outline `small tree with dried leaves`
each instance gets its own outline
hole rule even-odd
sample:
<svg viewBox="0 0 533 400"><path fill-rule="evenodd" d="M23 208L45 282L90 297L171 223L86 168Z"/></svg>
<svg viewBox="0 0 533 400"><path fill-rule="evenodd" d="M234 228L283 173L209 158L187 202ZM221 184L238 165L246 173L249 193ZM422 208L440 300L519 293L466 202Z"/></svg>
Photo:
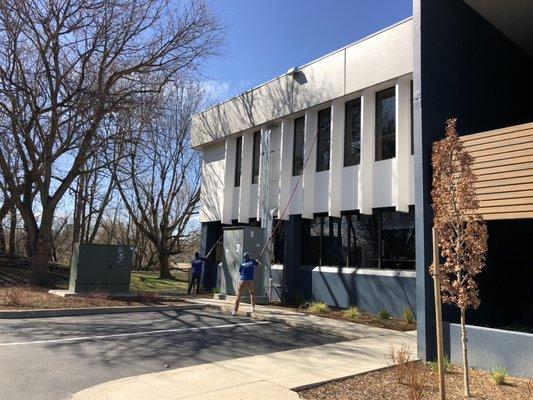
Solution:
<svg viewBox="0 0 533 400"><path fill-rule="evenodd" d="M475 191L476 176L472 169L472 158L464 148L456 132L456 119L449 119L446 123L446 138L433 144L432 164L433 170L433 188L431 192L434 212L434 224L438 235L440 252L445 261L436 272L433 265L430 270L432 275L436 274L441 283L442 301L449 304L455 304L461 311L461 331L463 356L465 396L469 397L469 384L465 311L469 308L477 308L480 303L478 286L475 279L484 267L487 248L487 229L484 219L478 211L479 205Z"/></svg>

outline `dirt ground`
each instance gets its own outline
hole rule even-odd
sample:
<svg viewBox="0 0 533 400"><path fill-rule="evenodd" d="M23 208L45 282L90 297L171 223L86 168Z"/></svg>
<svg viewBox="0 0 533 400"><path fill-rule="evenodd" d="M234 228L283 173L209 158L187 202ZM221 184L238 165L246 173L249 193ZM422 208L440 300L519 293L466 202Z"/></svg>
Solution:
<svg viewBox="0 0 533 400"><path fill-rule="evenodd" d="M430 365L420 362L413 363L412 378L406 378L404 382L411 382L413 378L419 385L420 389L416 394L411 385L399 383L393 367L326 384L299 392L300 398L308 400L401 400L406 399L431 400L439 398L437 374L432 371ZM477 370L470 370L472 400L533 400L533 380L508 376L504 385L495 385L489 372ZM462 367L452 364L450 372L445 375L446 383L446 400L464 400Z"/></svg>
<svg viewBox="0 0 533 400"><path fill-rule="evenodd" d="M75 308L114 307L119 306L130 306L168 304L176 304L180 302L166 299L162 300L151 294L143 294L128 300L108 298L106 293L94 293L85 298L60 297L55 295L49 294L47 288L26 286L13 286L9 287L0 287L0 310L21 310L44 309Z"/></svg>
<svg viewBox="0 0 533 400"><path fill-rule="evenodd" d="M344 317L344 309L332 309L328 312L323 314L315 314L309 311L305 308L282 306L278 304L272 304L276 306L293 311L305 313L312 315L317 315L321 317L337 319L343 321L361 324L399 331L408 331L417 329L415 324L407 324L405 321L393 318L381 320L374 315L361 312L360 317L356 320L351 320Z"/></svg>

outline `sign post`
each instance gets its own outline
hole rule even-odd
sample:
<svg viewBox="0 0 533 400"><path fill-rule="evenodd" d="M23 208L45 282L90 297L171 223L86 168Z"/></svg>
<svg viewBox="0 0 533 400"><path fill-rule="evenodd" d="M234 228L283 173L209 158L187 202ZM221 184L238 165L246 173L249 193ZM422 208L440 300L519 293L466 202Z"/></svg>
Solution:
<svg viewBox="0 0 533 400"><path fill-rule="evenodd" d="M435 227L432 228L433 244L433 265L435 270L433 275L434 279L435 314L436 324L437 348L438 371L439 377L439 395L440 400L445 400L445 390L444 363L443 357L444 353L443 339L442 320L441 293L440 280L437 273L439 269L440 259L438 240L438 236Z"/></svg>

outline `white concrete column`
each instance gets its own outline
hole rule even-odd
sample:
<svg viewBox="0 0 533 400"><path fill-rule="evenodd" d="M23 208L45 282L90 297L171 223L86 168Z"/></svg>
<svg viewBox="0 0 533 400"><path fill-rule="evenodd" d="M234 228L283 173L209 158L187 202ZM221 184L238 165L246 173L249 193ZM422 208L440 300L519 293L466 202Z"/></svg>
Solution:
<svg viewBox="0 0 533 400"><path fill-rule="evenodd" d="M269 194L270 184L270 163L271 147L270 145L272 133L272 126L268 126L261 129L260 151L260 172L258 182L258 200L257 215L257 220L261 220L261 226L264 227L264 219L268 217L269 209L269 200L270 192Z"/></svg>
<svg viewBox="0 0 533 400"><path fill-rule="evenodd" d="M226 139L225 150L225 159L224 182L223 193L222 216L222 224L231 224L232 220L232 207L234 187L236 147L236 137L229 137Z"/></svg>
<svg viewBox="0 0 533 400"><path fill-rule="evenodd" d="M318 128L317 123L317 110L308 110L305 114L304 154L304 163L308 158L308 162L303 171L302 188L302 218L312 219L314 210L314 185L316 170L316 140L317 132Z"/></svg>
<svg viewBox="0 0 533 400"><path fill-rule="evenodd" d="M331 113L330 165L329 178L328 215L334 217L341 217L342 184L342 171L344 159L344 136L345 114L345 102L337 99L332 102Z"/></svg>
<svg viewBox="0 0 533 400"><path fill-rule="evenodd" d="M410 82L410 77L402 77L396 85L396 160L395 158L397 175L395 180L396 200L396 211L409 212L409 198L410 182L409 171L410 153L411 105Z"/></svg>
<svg viewBox="0 0 533 400"><path fill-rule="evenodd" d="M360 213L365 214L372 214L373 202L375 150L375 92L367 89L363 93L361 100L361 138L360 161L358 172L358 191L357 202Z"/></svg>
<svg viewBox="0 0 533 400"><path fill-rule="evenodd" d="M238 223L249 223L250 207L250 195L252 175L253 151L253 132L245 132L242 136L242 163L240 187L240 197L238 213Z"/></svg>
<svg viewBox="0 0 533 400"><path fill-rule="evenodd" d="M284 220L289 220L290 207L288 205L291 193L292 168L293 160L294 132L294 120L286 118L282 121L281 130L280 161L279 189L278 200L278 218L282 218L282 214L285 210L283 217Z"/></svg>

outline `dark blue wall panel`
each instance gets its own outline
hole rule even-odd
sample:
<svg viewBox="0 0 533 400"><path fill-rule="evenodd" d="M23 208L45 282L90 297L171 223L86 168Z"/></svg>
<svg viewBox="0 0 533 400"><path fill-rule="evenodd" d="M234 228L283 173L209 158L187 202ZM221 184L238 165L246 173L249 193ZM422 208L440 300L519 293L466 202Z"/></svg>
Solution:
<svg viewBox="0 0 533 400"><path fill-rule="evenodd" d="M301 267L300 276L306 287L310 289L304 295L306 300L322 301L331 306L345 308L351 305L358 305L363 311L375 314L385 307L391 315L402 318L405 308L415 309L416 281L415 277L385 276L357 273L343 273L340 269L336 272L318 271L317 267L313 272L313 267Z"/></svg>
<svg viewBox="0 0 533 400"><path fill-rule="evenodd" d="M497 367L506 368L511 375L533 377L533 334L501 330L467 325L468 352L469 366L490 370ZM452 362L462 364L462 356L461 333L460 325L456 324L444 323L445 345L445 351L449 355Z"/></svg>

